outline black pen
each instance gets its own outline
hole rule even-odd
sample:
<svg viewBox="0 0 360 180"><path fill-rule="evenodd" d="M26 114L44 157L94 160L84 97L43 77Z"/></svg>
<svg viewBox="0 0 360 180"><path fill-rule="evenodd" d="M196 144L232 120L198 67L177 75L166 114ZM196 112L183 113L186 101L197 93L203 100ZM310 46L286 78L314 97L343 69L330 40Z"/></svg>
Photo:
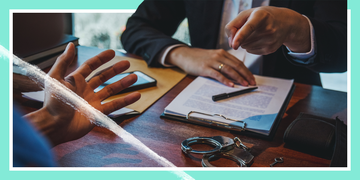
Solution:
<svg viewBox="0 0 360 180"><path fill-rule="evenodd" d="M250 88L244 89L237 91L228 93L224 93L212 96L212 100L215 101L226 99L232 97L243 94L250 92L258 88L259 87L254 87Z"/></svg>

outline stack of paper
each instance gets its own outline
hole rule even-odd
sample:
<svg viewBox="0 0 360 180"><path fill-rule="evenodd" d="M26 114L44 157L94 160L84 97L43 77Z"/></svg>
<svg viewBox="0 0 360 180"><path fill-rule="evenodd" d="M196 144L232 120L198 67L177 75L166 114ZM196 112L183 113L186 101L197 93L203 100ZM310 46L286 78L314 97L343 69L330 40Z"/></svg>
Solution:
<svg viewBox="0 0 360 180"><path fill-rule="evenodd" d="M255 76L258 89L248 93L215 102L212 100L212 96L217 94L233 92L240 89L249 88L241 86L228 87L212 79L202 77L198 77L190 84L165 108L164 116L172 115L185 121L191 121L191 117L195 117L210 120L206 122L205 121L201 124L207 123L210 125L218 124L216 125L232 129L243 126L243 123L231 120L227 120L218 116L205 116L198 113L191 113L189 119L185 119L189 112L194 111L209 114L216 114L225 116L225 117L246 122L246 130L258 133L265 135L269 135L281 109L293 85L293 80L289 80L259 76Z"/></svg>

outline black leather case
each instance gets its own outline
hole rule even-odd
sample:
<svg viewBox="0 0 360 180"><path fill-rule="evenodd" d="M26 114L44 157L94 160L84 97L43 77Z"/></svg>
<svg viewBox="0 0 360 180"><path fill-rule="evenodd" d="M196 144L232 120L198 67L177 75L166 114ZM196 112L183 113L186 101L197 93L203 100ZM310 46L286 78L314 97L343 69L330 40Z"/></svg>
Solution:
<svg viewBox="0 0 360 180"><path fill-rule="evenodd" d="M335 130L336 123L335 119L326 118L318 116L303 113L299 113L301 114L289 125L284 134L284 142L288 145L299 147L303 149L310 149L318 151L330 151L334 148L335 134Z"/></svg>

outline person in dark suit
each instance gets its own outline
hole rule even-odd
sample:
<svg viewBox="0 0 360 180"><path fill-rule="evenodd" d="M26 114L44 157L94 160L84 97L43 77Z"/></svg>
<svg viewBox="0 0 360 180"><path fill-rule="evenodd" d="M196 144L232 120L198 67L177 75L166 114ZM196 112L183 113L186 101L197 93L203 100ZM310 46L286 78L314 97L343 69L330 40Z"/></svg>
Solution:
<svg viewBox="0 0 360 180"><path fill-rule="evenodd" d="M256 54L263 55L263 66L262 75L292 79L297 82L321 86L319 72L343 72L347 70L346 54L347 50L347 0L329 0L325 1L317 0L300 1L292 0L270 0L269 6L263 6L242 11L235 19L226 26L226 31L230 38L230 46L236 49L240 46L248 52ZM224 0L204 1L189 0L167 1L145 0L127 22L126 29L122 35L121 40L126 51L141 56L151 66L174 65L179 67L189 74L211 77L229 86L234 86L233 81L245 85L252 85L256 83L252 73L237 58L225 51L217 48L224 4ZM184 18L188 18L191 46L171 38ZM299 53L307 53L310 48L313 54L305 59L297 59L290 55L292 52ZM167 48L177 44L183 44L169 50Z"/></svg>

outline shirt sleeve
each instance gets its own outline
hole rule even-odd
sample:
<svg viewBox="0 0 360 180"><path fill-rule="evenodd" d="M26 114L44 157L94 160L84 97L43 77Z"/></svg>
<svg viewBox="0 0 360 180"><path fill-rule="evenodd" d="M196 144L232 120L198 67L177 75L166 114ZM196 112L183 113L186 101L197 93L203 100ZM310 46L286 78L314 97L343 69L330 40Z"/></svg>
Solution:
<svg viewBox="0 0 360 180"><path fill-rule="evenodd" d="M165 60L166 58L166 57L171 50L177 47L186 47L186 45L184 44L174 44L176 45L172 45L166 48L160 53L158 61L159 61L159 63L166 67L175 67L175 66L170 64L166 64Z"/></svg>
<svg viewBox="0 0 360 180"><path fill-rule="evenodd" d="M55 161L55 157L51 151L51 147L49 141L43 136L27 121L22 117L16 107L14 107L13 112L13 167L53 167L57 165Z"/></svg>
<svg viewBox="0 0 360 180"><path fill-rule="evenodd" d="M313 63L316 55L316 42L315 36L314 29L310 20L304 15L303 15L308 21L309 22L310 30L311 45L311 49L309 52L303 53L297 53L293 52L287 47L286 47L288 51L288 55L290 56L291 60L292 60L298 63L303 64L309 64Z"/></svg>

